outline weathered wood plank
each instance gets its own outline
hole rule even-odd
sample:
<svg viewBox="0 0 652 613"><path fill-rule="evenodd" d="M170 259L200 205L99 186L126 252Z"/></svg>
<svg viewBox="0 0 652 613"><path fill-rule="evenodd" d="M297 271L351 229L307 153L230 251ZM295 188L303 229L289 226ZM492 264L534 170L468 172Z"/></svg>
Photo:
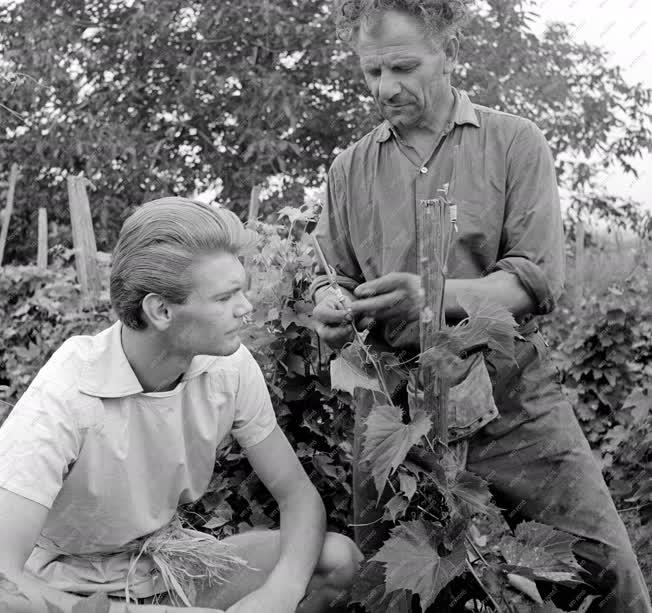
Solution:
<svg viewBox="0 0 652 613"><path fill-rule="evenodd" d="M48 241L47 211L44 207L40 207L38 213L38 233L37 256L37 266L43 270L47 268Z"/></svg>
<svg viewBox="0 0 652 613"><path fill-rule="evenodd" d="M13 211L15 192L18 176L18 166L15 162L11 167L10 172L6 204L2 218L2 226L0 230L0 266L2 266L7 241L10 222Z"/></svg>
<svg viewBox="0 0 652 613"><path fill-rule="evenodd" d="M450 204L444 196L430 200L422 200L420 204L419 243L420 243L419 270L425 295L425 305L420 324L420 348L422 353L433 346L436 333L441 330L445 322L444 302L446 262L447 249L451 236L452 227L451 223ZM448 445L448 402L449 384L431 368L421 366L419 376L424 392L424 406L433 418L432 438L444 445Z"/></svg>
<svg viewBox="0 0 652 613"><path fill-rule="evenodd" d="M89 202L86 190L87 179L81 175L79 176L68 176L67 180L75 261L77 273L83 295L92 302L99 293L101 288L99 271L97 260L97 250Z"/></svg>

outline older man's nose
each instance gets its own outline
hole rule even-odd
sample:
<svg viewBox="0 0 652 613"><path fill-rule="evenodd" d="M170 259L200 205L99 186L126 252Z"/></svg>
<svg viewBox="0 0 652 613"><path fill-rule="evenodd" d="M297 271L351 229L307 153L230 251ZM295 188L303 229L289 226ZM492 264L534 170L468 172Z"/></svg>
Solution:
<svg viewBox="0 0 652 613"><path fill-rule="evenodd" d="M378 94L379 100L385 103L391 102L394 97L399 93L401 89L400 85L396 79L391 73L383 72L380 77Z"/></svg>

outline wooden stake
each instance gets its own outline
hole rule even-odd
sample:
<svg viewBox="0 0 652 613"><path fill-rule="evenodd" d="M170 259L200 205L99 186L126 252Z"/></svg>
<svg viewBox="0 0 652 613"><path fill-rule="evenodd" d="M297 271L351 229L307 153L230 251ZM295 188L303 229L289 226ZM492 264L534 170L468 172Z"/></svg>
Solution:
<svg viewBox="0 0 652 613"><path fill-rule="evenodd" d="M43 270L47 269L48 238L47 215L47 211L44 207L40 207L38 213L38 237L37 260L37 267Z"/></svg>
<svg viewBox="0 0 652 613"><path fill-rule="evenodd" d="M260 204L260 199L261 185L253 185L251 193L250 202L248 214L248 223L256 220L259 214Z"/></svg>
<svg viewBox="0 0 652 613"><path fill-rule="evenodd" d="M583 222L579 221L576 225L575 230L576 239L575 260L575 307L576 311L580 309L582 302L584 293L583 288L584 284L585 264L585 228Z"/></svg>
<svg viewBox="0 0 652 613"><path fill-rule="evenodd" d="M617 228L614 233L615 243L618 254L619 255L621 255L623 250L623 231L619 228Z"/></svg>
<svg viewBox="0 0 652 613"><path fill-rule="evenodd" d="M422 200L420 204L420 226L418 231L420 239L419 270L425 295L425 306L420 323L420 343L422 352L433 346L436 333L441 330L445 322L444 297L446 274L446 258L452 230L451 213L451 206L445 196L431 200ZM432 438L444 445L448 446L448 406L449 384L431 368L420 366L419 379L424 389L424 407L433 417Z"/></svg>
<svg viewBox="0 0 652 613"><path fill-rule="evenodd" d="M100 290L100 280L97 262L97 251L89 202L86 190L87 179L80 174L76 177L68 175L67 180L73 241L77 274L83 294L89 301L94 302Z"/></svg>
<svg viewBox="0 0 652 613"><path fill-rule="evenodd" d="M18 166L15 162L11 167L9 179L6 206L2 220L2 226L0 232L0 266L2 266L7 239L9 226L13 210L15 191L18 175Z"/></svg>
<svg viewBox="0 0 652 613"><path fill-rule="evenodd" d="M260 197L261 185L255 185L252 187L248 214L247 225L252 224L258 217L260 206ZM253 281L251 271L251 256L246 256L244 263L244 267L247 274L247 289L251 290Z"/></svg>

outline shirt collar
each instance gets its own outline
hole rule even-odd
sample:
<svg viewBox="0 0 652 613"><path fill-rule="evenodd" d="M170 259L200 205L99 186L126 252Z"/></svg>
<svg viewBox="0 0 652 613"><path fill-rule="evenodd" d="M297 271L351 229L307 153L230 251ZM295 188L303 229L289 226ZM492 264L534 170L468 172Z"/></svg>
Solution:
<svg viewBox="0 0 652 613"><path fill-rule="evenodd" d="M452 125L462 125L469 124L476 127L480 127L478 116L473 104L470 100L466 92L460 91L453 87L452 90L454 97L454 104L452 112ZM389 121L385 120L377 129L376 141L380 143L385 142L393 135L396 136L394 129Z"/></svg>
<svg viewBox="0 0 652 613"><path fill-rule="evenodd" d="M103 398L117 398L142 393L143 389L124 352L121 339L122 322L118 321L107 329L94 336L90 352L85 361L81 371L79 390L86 394ZM211 366L220 361L220 357L199 355L194 357L188 370L184 375L182 381L188 380L210 370Z"/></svg>

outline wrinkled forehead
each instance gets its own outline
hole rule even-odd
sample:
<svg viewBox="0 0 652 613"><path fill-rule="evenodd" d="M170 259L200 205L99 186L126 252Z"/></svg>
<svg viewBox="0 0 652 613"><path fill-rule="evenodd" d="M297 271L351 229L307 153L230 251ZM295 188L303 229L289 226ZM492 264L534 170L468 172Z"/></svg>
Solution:
<svg viewBox="0 0 652 613"><path fill-rule="evenodd" d="M412 16L394 11L387 11L378 15L372 15L363 19L360 24L355 35L356 49L361 61L381 60L391 62L402 59L408 55L420 57L432 53L435 42L429 34L422 20Z"/></svg>

